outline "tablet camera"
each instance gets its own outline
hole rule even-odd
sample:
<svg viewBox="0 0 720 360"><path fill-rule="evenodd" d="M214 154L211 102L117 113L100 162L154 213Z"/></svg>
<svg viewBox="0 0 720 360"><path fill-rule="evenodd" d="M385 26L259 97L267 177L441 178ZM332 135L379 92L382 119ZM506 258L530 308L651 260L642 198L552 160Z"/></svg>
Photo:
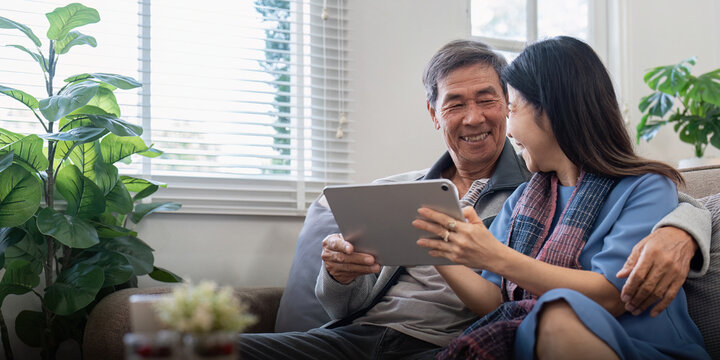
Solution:
<svg viewBox="0 0 720 360"><path fill-rule="evenodd" d="M441 184L441 189L444 191L448 191L449 189L449 187L448 186L443 184L442 186Z"/></svg>

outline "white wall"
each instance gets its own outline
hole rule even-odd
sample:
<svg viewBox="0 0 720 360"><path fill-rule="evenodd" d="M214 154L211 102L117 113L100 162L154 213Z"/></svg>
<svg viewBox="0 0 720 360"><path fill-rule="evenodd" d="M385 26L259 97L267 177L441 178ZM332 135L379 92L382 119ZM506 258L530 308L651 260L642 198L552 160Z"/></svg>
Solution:
<svg viewBox="0 0 720 360"><path fill-rule="evenodd" d="M468 0L441 1L431 0L364 0L352 2L351 47L356 59L352 65L355 70L352 84L354 104L352 116L355 122L356 135L354 148L355 168L353 179L357 182L364 182L401 172L430 167L445 148L440 134L435 131L425 105L425 94L421 79L425 65L432 55L449 40L469 37Z"/></svg>
<svg viewBox="0 0 720 360"><path fill-rule="evenodd" d="M620 0L626 7L628 14L628 29L627 34L629 67L629 101L631 125L630 130L634 138L635 128L641 117L637 105L642 97L650 93L650 88L641 80L645 71L656 66L675 64L691 56L697 56L697 64L693 69L693 74L697 75L720 67L720 24L717 19L720 14L720 2L713 0L695 0L689 1L667 0L636 0L628 1ZM660 130L657 136L649 142L641 141L638 148L640 153L651 158L668 162L677 167L678 160L694 156L694 146L681 142L670 125ZM720 150L709 147L706 156L720 156Z"/></svg>

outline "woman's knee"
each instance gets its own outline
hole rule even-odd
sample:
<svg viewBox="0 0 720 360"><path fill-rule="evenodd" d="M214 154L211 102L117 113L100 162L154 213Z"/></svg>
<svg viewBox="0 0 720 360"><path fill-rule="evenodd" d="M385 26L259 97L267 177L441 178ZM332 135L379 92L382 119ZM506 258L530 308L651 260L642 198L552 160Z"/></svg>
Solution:
<svg viewBox="0 0 720 360"><path fill-rule="evenodd" d="M537 332L538 340L545 336L555 337L556 336L576 334L579 328L585 328L584 326L571 307L566 301L560 299L543 305L543 309L538 316L538 323Z"/></svg>

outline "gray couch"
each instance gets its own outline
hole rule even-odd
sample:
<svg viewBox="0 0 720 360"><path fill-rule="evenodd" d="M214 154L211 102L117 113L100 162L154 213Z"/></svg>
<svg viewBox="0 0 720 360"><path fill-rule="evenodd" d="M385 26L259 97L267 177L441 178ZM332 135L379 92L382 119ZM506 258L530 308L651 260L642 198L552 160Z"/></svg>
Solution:
<svg viewBox="0 0 720 360"><path fill-rule="evenodd" d="M685 285L691 315L701 330L712 358L720 358L720 326L716 325L720 317L720 193L720 166L686 169L682 172L687 182L686 188L681 190L699 199L715 194L713 198L706 198L708 208L713 212L713 242L711 246L711 261L709 273L701 278L688 280ZM83 348L84 357L88 359L123 359L123 350L122 335L130 331L128 307L128 297L133 294L151 294L166 293L170 291L169 286L160 288L127 289L116 292L104 298L94 309L90 315L84 335ZM268 288L241 288L236 291L240 299L249 305L251 311L258 316L259 322L247 330L247 332L274 332L278 308L284 288L270 287Z"/></svg>

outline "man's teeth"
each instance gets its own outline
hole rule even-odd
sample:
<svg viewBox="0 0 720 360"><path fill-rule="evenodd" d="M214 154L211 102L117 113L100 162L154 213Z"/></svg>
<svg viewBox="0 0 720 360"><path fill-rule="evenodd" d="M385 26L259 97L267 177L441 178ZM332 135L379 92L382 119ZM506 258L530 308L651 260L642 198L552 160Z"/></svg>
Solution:
<svg viewBox="0 0 720 360"><path fill-rule="evenodd" d="M482 134L474 136L469 136L463 137L461 138L465 141L473 142L471 141L480 141L485 139L489 134L489 132L487 132Z"/></svg>

